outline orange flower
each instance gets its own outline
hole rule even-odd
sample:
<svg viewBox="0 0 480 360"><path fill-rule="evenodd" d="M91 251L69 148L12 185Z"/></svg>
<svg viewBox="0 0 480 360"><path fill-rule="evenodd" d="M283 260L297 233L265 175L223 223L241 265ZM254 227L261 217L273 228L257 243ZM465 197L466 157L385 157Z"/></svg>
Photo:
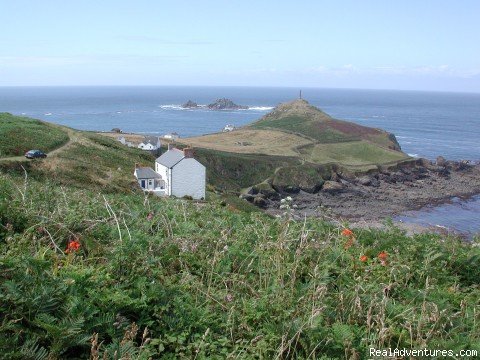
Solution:
<svg viewBox="0 0 480 360"><path fill-rule="evenodd" d="M365 255L361 255L363 256L360 256L359 260L362 262L366 262L368 259L369 258Z"/></svg>
<svg viewBox="0 0 480 360"><path fill-rule="evenodd" d="M346 228L347 229L345 229L340 233L344 236L349 237L353 237L354 235L354 234L351 230Z"/></svg>
<svg viewBox="0 0 480 360"><path fill-rule="evenodd" d="M68 253L77 251L80 247L80 243L78 241L74 240L70 240L65 251L65 253Z"/></svg>
<svg viewBox="0 0 480 360"><path fill-rule="evenodd" d="M378 254L378 258L382 261L386 261L388 258L388 253L384 251L383 251Z"/></svg>

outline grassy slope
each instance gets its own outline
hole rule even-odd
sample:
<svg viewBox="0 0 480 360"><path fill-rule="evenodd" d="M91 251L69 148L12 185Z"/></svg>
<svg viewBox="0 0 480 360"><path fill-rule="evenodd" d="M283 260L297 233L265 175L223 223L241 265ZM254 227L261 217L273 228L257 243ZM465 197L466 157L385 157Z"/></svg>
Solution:
<svg viewBox="0 0 480 360"><path fill-rule="evenodd" d="M94 189L100 188L107 192L120 191L130 191L136 188L133 176L133 170L136 163L153 166L155 157L149 153L141 150L128 148L113 140L90 132L74 132L75 138L71 145L53 156L41 161L25 161L14 163L10 162L0 163L0 170L7 172L23 175L25 167L29 177L39 180L51 179L60 185Z"/></svg>
<svg viewBox="0 0 480 360"><path fill-rule="evenodd" d="M315 145L309 157L316 163L325 163L334 162L339 163L345 166L352 165L382 164L397 161L403 160L406 158L404 154L396 151L384 149L366 141L360 141L356 142L348 142L332 144L319 144Z"/></svg>
<svg viewBox="0 0 480 360"><path fill-rule="evenodd" d="M69 138L67 132L61 129L61 127L38 120L22 117L14 116L7 113L0 113L0 157L17 156L23 155L27 151L33 149L39 149L45 152L48 152L62 145L67 142Z"/></svg>
<svg viewBox="0 0 480 360"><path fill-rule="evenodd" d="M18 180L9 175L0 175L0 308L2 313L0 347L7 359L48 358L88 358L91 338L98 334L99 356L130 358L240 358L247 359L270 358L367 358L369 348L405 348L479 349L480 293L480 249L458 241L431 235L407 237L393 227L387 231L357 231L352 242L340 234L341 229L315 220L296 222L286 218L272 219L260 214L247 214L223 207L217 202L206 204L129 194L108 194L32 181L18 189ZM63 251L72 238L80 243L79 250L68 255ZM387 263L383 265L376 255L383 251L389 253ZM359 260L361 254L369 257L365 263ZM148 327L147 342L141 336Z"/></svg>

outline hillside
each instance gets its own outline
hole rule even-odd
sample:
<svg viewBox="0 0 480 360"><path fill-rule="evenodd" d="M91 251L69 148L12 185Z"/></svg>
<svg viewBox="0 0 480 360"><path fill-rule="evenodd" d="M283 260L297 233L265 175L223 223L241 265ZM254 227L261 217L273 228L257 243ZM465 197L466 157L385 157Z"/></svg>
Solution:
<svg viewBox="0 0 480 360"><path fill-rule="evenodd" d="M27 160L24 156L0 158L0 170L23 177L25 170L29 177L41 181L50 181L62 186L69 185L80 188L101 189L108 192L129 191L136 189L135 183L132 175L135 163L144 164L152 164L155 158L152 154L136 149L127 148L115 140L92 133L80 131L32 119L5 114L0 117L0 149L22 149L19 154L23 154L27 150L37 148L50 153L46 159ZM17 153L8 152L13 156Z"/></svg>
<svg viewBox="0 0 480 360"><path fill-rule="evenodd" d="M261 214L247 214L215 202L201 203L144 196L139 193L111 194L75 187L68 185L61 188L49 181L28 180L24 187L21 178L3 172L0 176L0 330L0 346L4 359L83 359L87 358L134 359L163 358L167 359L280 358L368 358L368 348L404 348L479 349L480 249L454 239L431 235L408 237L393 227L386 231L348 231L339 225L329 225L315 219L293 221L287 214L276 220Z"/></svg>
<svg viewBox="0 0 480 360"><path fill-rule="evenodd" d="M0 113L0 158L23 156L28 150L35 149L40 149L46 153L66 143L69 139L68 133L62 127L58 126L38 120L22 117L15 116L8 113Z"/></svg>
<svg viewBox="0 0 480 360"><path fill-rule="evenodd" d="M254 359L368 358L370 348L400 348L479 349L480 248L477 239L471 244L452 238L429 234L408 237L392 225L386 231L348 229L346 224L329 224L317 219L293 220L294 203L285 199L284 214L277 218L243 211L212 194L208 203L146 196L133 186L132 170L134 162L149 163L152 156L136 149L130 149L100 135L63 128L70 136L71 143L47 159L32 161L0 161L0 348L4 359L215 359L233 358ZM213 182L229 182L228 175L236 174L235 182L246 184L250 175L256 181L277 168L289 169L296 159L255 154L241 154L232 158L229 153L203 149L197 153L201 161L210 161Z"/></svg>

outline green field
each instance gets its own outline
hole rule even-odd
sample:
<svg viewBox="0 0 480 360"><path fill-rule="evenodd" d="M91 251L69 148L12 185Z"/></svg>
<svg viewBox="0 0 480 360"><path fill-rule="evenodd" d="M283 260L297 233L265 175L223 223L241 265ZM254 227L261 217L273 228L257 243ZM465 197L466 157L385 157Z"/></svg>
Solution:
<svg viewBox="0 0 480 360"><path fill-rule="evenodd" d="M47 152L59 147L67 142L69 138L67 132L57 126L37 120L24 117L14 116L8 113L0 113L0 158L18 156L24 155L28 150L37 149Z"/></svg>

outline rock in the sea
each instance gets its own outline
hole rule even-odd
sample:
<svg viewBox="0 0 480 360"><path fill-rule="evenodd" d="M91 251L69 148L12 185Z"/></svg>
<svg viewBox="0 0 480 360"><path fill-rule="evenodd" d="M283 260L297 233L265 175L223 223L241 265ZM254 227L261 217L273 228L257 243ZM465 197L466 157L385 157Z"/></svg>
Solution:
<svg viewBox="0 0 480 360"><path fill-rule="evenodd" d="M248 106L239 105L234 103L233 102L232 100L224 98L220 98L222 99L218 99L213 103L208 105L208 108L212 110L231 110L248 109Z"/></svg>
<svg viewBox="0 0 480 360"><path fill-rule="evenodd" d="M197 103L191 100L188 100L184 105L183 103L182 108L186 108L190 109L193 108L197 108L199 107Z"/></svg>
<svg viewBox="0 0 480 360"><path fill-rule="evenodd" d="M327 181L323 184L322 191L333 193L341 191L345 188L345 186L338 182L332 181Z"/></svg>

